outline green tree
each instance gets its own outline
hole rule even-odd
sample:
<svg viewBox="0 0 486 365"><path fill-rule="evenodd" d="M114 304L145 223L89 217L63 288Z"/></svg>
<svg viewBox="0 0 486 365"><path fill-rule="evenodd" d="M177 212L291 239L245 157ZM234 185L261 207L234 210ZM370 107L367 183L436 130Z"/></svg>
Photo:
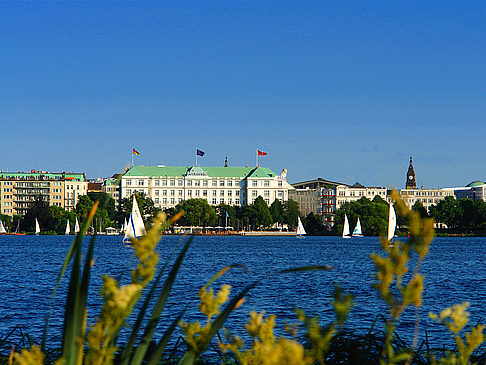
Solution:
<svg viewBox="0 0 486 365"><path fill-rule="evenodd" d="M284 202L283 207L283 213L284 211L283 219L284 223L288 224L290 228L291 227L296 227L298 223L298 217L301 216L298 203L291 199L287 200L289 201Z"/></svg>
<svg viewBox="0 0 486 365"><path fill-rule="evenodd" d="M216 213L213 207L209 205L205 199L198 199L191 199L183 201L176 206L175 209L178 212L182 210L184 211L184 215L181 218L178 223L181 225L194 226L204 226L202 227L212 226L216 223L217 219Z"/></svg>
<svg viewBox="0 0 486 365"><path fill-rule="evenodd" d="M307 235L312 235L317 234L324 231L324 226L322 222L322 220L320 216L313 213L313 212L309 212L311 213L308 213L303 222L304 227Z"/></svg>
<svg viewBox="0 0 486 365"><path fill-rule="evenodd" d="M344 221L344 216L346 213L350 225L351 231L356 223L358 218L360 218L363 235L372 236L384 235L386 232L388 224L388 204L381 198L377 199L376 197L371 201L364 196L357 201L344 203L335 213L335 224L333 228L333 234L341 234L343 229Z"/></svg>
<svg viewBox="0 0 486 365"><path fill-rule="evenodd" d="M237 220L235 207L222 203L216 207L216 208L218 223L218 225L235 227L236 225L236 220Z"/></svg>
<svg viewBox="0 0 486 365"><path fill-rule="evenodd" d="M161 210L155 206L153 200L143 192L135 192L132 197L122 199L119 210L118 215L118 223L122 223L126 219L128 220L129 215L131 214L133 202L133 196L136 196L137 202L140 212L146 223L151 221L158 213Z"/></svg>
<svg viewBox="0 0 486 365"><path fill-rule="evenodd" d="M6 231L12 231L12 227L14 229L12 226L12 219L9 215L1 214L0 215L0 222L1 220L3 224Z"/></svg>
<svg viewBox="0 0 486 365"><path fill-rule="evenodd" d="M116 220L117 218L117 214L114 199L108 194L104 192L90 192L89 191L88 196L93 202L100 201L98 209L102 209L107 211L107 217L111 220Z"/></svg>
<svg viewBox="0 0 486 365"><path fill-rule="evenodd" d="M429 208L430 213L436 222L443 223L449 228L457 228L460 226L460 222L462 218L463 212L463 208L459 204L453 197L449 196L438 202L437 205L434 205Z"/></svg>
<svg viewBox="0 0 486 365"><path fill-rule="evenodd" d="M91 209L94 203L88 196L84 195L83 196L79 196L77 204L75 209L77 216L81 217L83 219L87 216Z"/></svg>
<svg viewBox="0 0 486 365"><path fill-rule="evenodd" d="M284 219L284 213L283 206L280 200L279 199L275 199L270 206L270 211L272 218L272 222L275 223L282 223Z"/></svg>
<svg viewBox="0 0 486 365"><path fill-rule="evenodd" d="M35 219L37 219L42 230L46 230L49 225L50 216L49 215L49 204L43 200L41 196L37 196L34 202L32 202L23 219L21 222L21 230L29 232L35 232Z"/></svg>
<svg viewBox="0 0 486 365"><path fill-rule="evenodd" d="M417 200L412 207L412 210L418 212L421 218L428 218L429 216L429 212L428 214L427 210L420 201Z"/></svg>
<svg viewBox="0 0 486 365"><path fill-rule="evenodd" d="M267 204L261 196L258 196L250 207L253 212L253 227L258 228L262 227L265 228L271 226L272 222L272 217L269 208Z"/></svg>

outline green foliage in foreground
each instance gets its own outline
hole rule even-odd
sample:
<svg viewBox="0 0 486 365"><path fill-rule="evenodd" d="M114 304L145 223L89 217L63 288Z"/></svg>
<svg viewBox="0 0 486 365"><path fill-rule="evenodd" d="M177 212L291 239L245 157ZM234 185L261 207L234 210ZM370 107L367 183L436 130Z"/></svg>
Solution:
<svg viewBox="0 0 486 365"><path fill-rule="evenodd" d="M175 327L180 326L184 332L186 347L177 360L179 364L196 364L220 330L226 333L225 340L219 340L219 347L223 353L221 363L246 364L344 364L348 363L367 364L469 364L474 352L484 341L482 324L466 329L468 322L467 303L454 306L430 317L449 329L457 345L456 349L443 353L424 352L416 349L416 340L410 347L401 343L394 329L406 307L421 308L424 277L420 273L420 267L428 252L434 233L432 219L422 219L419 213L408 210L395 193L396 205L399 214L406 217L409 223L410 239L405 242L397 242L392 246L382 238L383 255L372 254L376 269L375 287L388 309L385 319L385 326L381 337L371 333L361 338L342 329L352 305L352 298L336 286L332 306L336 319L326 326L321 326L319 318L307 316L302 310L296 309L297 323L288 326L289 337L278 337L274 335L276 316L252 311L246 329L251 341L245 345L242 339L225 330L223 326L230 313L243 305L248 292L265 280L271 280L275 274L257 280L235 295L231 295L231 287L223 284L215 293L212 284L229 270L242 265L224 267L201 288L198 294L200 299L199 310L207 319L203 322L183 322L183 311L165 324L165 334L156 342L153 335L192 238L188 239L165 278L163 269L157 275L155 270L159 258L154 248L160 239L160 232L178 219L178 215L167 221L162 213L157 217L147 235L133 242L133 248L138 259L137 267L131 272L131 283L122 286L113 278L105 275L101 292L104 304L95 324L86 329L87 299L94 243L94 237L83 260L80 254L83 235L95 215L96 205L92 208L80 234L71 247L54 289L54 294L70 262L71 272L66 302L62 349L57 361L46 357L46 339L48 320L42 345L25 348L19 353L12 353L7 363L42 365L45 361L68 365L87 364L153 365L169 361L164 356L167 344L174 335ZM146 286L149 290L143 302L129 339L126 343L120 343L117 336ZM329 266L290 268L276 274L314 270L331 270ZM297 341L299 325L304 330L305 344ZM154 296L155 288L163 281L162 289L158 298ZM151 313L147 309L151 300L157 301ZM412 257L415 264L410 276L408 266ZM142 318L149 318L146 327L142 326Z"/></svg>

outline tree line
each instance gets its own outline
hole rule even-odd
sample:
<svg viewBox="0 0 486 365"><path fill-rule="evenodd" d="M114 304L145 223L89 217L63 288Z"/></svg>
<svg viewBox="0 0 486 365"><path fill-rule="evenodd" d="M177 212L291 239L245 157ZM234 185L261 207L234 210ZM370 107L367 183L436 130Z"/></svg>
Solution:
<svg viewBox="0 0 486 365"><path fill-rule="evenodd" d="M285 225L290 229L296 229L299 215L308 233L313 234L324 231L320 217L311 213L306 217L302 217L297 202L290 200L283 202L277 199L268 207L263 198L259 196L253 203L242 207L223 204L212 206L204 199L191 199L183 201L173 208L166 210L167 215L171 216L182 210L184 214L177 224L182 225L208 227L220 226L224 227L229 226L237 230L253 230L274 228L279 230ZM9 232L14 232L18 224L22 232L34 232L35 219L37 219L43 233L64 234L68 219L72 228L77 217L80 223L96 201L100 201L98 209L93 220L93 226L96 231L104 230L108 227L119 228L128 218L131 212L133 201L132 197L122 199L117 210L114 199L104 192L98 192L79 197L75 210L71 212L57 206L50 206L41 197L37 197L24 216L16 215L12 218L7 215L0 215L1 219ZM155 206L153 200L144 193L137 192L133 195L136 197L139 209L148 228L152 220L161 210Z"/></svg>

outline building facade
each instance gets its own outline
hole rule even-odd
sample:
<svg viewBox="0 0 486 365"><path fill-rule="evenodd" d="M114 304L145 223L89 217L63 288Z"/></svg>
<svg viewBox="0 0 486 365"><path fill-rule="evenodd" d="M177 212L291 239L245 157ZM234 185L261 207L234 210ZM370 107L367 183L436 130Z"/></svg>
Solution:
<svg viewBox="0 0 486 365"><path fill-rule="evenodd" d="M73 211L80 196L87 194L87 181L84 173L52 173L32 170L30 173L22 172L12 173L4 172L0 172L0 212L9 216L18 215L24 215L30 207L33 201L39 197L50 205L58 206L70 211Z"/></svg>
<svg viewBox="0 0 486 365"><path fill-rule="evenodd" d="M287 201L291 187L286 180L286 169L279 176L268 168L260 167L201 167L197 166L187 167L147 166L132 166L121 178L121 199L127 198L136 192L143 192L153 200L156 207L166 209L174 207L181 202L193 198L200 198L205 200L211 205L223 204L242 206L253 203L258 196L262 197L269 206L276 199Z"/></svg>
<svg viewBox="0 0 486 365"><path fill-rule="evenodd" d="M377 195L385 201L387 196L387 189L383 187L366 187L356 182L353 186L345 185L340 185L334 188L326 189L327 188L322 189L321 194L323 222L329 228L333 226L335 221L334 216L336 211L342 207L346 203L356 201L364 197L372 201Z"/></svg>
<svg viewBox="0 0 486 365"><path fill-rule="evenodd" d="M331 189L337 186L346 184L340 183L323 179L324 178L318 178L318 179L296 183L292 184L293 190L289 190L289 199L296 201L299 205L300 212L305 216L311 212L318 215L323 216L322 191L323 188Z"/></svg>

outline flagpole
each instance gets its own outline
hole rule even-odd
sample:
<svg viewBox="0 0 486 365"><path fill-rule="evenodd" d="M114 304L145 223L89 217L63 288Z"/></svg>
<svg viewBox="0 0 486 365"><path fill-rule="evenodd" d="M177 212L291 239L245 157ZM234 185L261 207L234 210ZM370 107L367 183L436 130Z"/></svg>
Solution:
<svg viewBox="0 0 486 365"><path fill-rule="evenodd" d="M258 150L256 150L256 167L258 167Z"/></svg>
<svg viewBox="0 0 486 365"><path fill-rule="evenodd" d="M133 158L134 154L133 151L133 147L132 147L131 162L131 167L133 167L134 163L134 156Z"/></svg>
<svg viewBox="0 0 486 365"><path fill-rule="evenodd" d="M197 153L197 149L196 152L196 161L195 166L199 165L198 164L197 159L198 154Z"/></svg>

